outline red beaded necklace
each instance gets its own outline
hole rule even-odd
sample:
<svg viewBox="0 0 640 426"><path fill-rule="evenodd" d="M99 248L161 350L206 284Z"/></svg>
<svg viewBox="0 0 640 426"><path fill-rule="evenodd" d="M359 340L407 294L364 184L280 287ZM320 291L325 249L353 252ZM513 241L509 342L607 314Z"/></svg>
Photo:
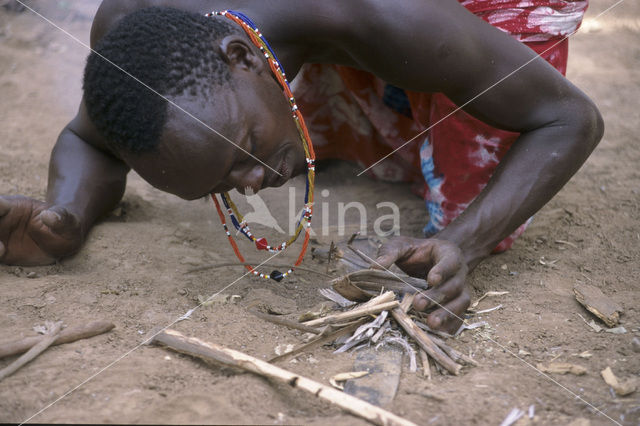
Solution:
<svg viewBox="0 0 640 426"><path fill-rule="evenodd" d="M237 209L228 193L219 194L235 228L253 242L259 250L266 250L272 252L278 252L284 250L295 241L303 229L305 233L304 241L299 255L294 265L284 273L275 270L269 274L261 273L251 266L247 264L227 226L225 216L216 195L212 193L211 195L224 230L237 257L245 266L253 274L262 278L280 281L291 274L295 268L301 264L309 242L313 205L313 193L315 177L315 154L309 134L302 115L299 111L282 67L271 47L258 29L249 18L241 13L227 10L220 12L216 11L206 14L207 17L216 16L223 16L230 19L242 27L252 42L264 55L271 70L282 89L285 96L290 105L293 117L305 151L307 166L307 178L305 196L305 204L294 235L287 241L275 246L268 245L266 238L257 238L251 232L247 223Z"/></svg>

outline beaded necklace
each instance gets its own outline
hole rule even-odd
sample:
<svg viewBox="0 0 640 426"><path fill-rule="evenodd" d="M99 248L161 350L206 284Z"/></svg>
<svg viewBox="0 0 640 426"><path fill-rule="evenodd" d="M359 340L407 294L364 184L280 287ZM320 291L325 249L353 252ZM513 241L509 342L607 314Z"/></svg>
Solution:
<svg viewBox="0 0 640 426"><path fill-rule="evenodd" d="M313 204L313 194L315 175L315 154L312 143L302 116L297 106L282 66L276 56L272 48L252 21L242 13L229 10L219 12L214 11L205 15L206 17L217 16L223 16L240 25L254 45L259 48L263 54L291 107L292 114L302 142L306 158L307 168L307 176L304 201L304 206L293 236L288 240L276 246L271 246L264 237L258 238L253 235L247 223L231 199L228 192L219 195L235 228L256 245L257 250L266 250L270 252L278 252L284 250L296 241L303 228L305 233L304 241L299 255L294 265L284 273L275 270L269 274L261 273L246 263L233 237L228 228L222 208L215 194L211 194L224 230L237 257L252 274L267 279L273 279L278 282L292 273L295 268L301 263L309 243Z"/></svg>

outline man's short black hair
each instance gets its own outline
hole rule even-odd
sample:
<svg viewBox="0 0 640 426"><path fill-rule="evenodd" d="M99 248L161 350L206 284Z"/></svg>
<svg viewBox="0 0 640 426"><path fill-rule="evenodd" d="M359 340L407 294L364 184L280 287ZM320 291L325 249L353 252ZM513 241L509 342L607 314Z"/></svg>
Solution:
<svg viewBox="0 0 640 426"><path fill-rule="evenodd" d="M162 95L170 98L177 95L211 96L214 88L229 80L229 69L214 48L214 42L221 37L242 31L237 27L223 20L170 8L153 7L137 11L125 17L98 42L94 50L113 63L108 62L94 52L89 55L84 75L84 100L90 118L100 133L108 142L111 149L139 153L152 150L156 147L166 121L168 104L163 98L123 72L120 67Z"/></svg>

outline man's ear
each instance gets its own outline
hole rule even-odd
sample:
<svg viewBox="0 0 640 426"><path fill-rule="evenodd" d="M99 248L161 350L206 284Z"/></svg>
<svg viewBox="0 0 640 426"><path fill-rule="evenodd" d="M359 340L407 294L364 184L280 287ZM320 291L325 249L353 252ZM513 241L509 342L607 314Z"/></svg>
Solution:
<svg viewBox="0 0 640 426"><path fill-rule="evenodd" d="M224 61L228 63L231 68L237 67L248 71L252 70L259 73L264 69L265 65L264 59L255 53L255 51L249 41L244 37L240 35L230 35L223 38L219 43L220 53Z"/></svg>

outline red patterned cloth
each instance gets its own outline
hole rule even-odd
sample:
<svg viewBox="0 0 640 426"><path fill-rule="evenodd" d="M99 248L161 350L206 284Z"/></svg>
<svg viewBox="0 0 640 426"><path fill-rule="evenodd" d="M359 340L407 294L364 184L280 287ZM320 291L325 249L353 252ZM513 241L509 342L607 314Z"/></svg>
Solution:
<svg viewBox="0 0 640 426"><path fill-rule="evenodd" d="M441 93L427 93L409 92L390 85L369 73L346 67L314 64L305 65L291 85L310 132L318 159L340 159L355 162L365 169L456 109L456 105ZM462 111L458 111L371 169L368 173L371 177L388 181L411 183L414 191L425 199L429 216L424 231L428 237L442 229L462 212L486 185L497 165L519 134L490 127ZM465 0L460 3L475 14L529 46L558 70L565 75L568 55L568 40L561 40L578 29L587 6L587 0ZM523 233L528 221L496 247L496 252L510 248L516 238Z"/></svg>
<svg viewBox="0 0 640 426"><path fill-rule="evenodd" d="M459 0L463 6L492 25L510 34L520 41L525 42L535 42L555 40L573 33L578 29L588 5L588 0Z"/></svg>

